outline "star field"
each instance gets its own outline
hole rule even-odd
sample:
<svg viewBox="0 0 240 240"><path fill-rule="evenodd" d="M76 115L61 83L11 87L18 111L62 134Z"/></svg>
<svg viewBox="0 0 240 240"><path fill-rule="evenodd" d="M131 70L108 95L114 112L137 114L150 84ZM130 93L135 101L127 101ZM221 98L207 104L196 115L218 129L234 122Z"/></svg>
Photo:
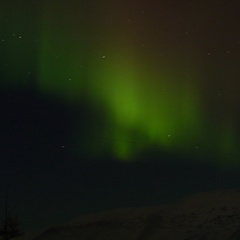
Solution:
<svg viewBox="0 0 240 240"><path fill-rule="evenodd" d="M146 1L74 0L70 2L63 0L34 1L3 0L0 10L0 106L1 111L0 138L0 187L3 193L7 183L16 197L14 209L24 216L25 225L34 228L45 226L46 222L44 211L49 210L49 224L84 213L98 211L110 208L130 206L148 206L170 201L189 193L212 189L219 187L239 186L240 104L240 77L239 62L240 56L239 5L238 1L189 1ZM32 222L37 215L35 227ZM38 209L38 213L33 215L34 209Z"/></svg>

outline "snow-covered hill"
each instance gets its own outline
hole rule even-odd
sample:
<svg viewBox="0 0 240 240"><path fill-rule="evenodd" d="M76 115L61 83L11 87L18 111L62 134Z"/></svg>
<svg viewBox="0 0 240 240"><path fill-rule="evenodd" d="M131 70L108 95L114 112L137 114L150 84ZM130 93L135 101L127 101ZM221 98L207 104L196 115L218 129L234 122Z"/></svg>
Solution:
<svg viewBox="0 0 240 240"><path fill-rule="evenodd" d="M185 198L175 203L160 206L152 208L140 208L118 209L101 213L82 216L66 224L49 228L32 240L151 240L159 240L161 239L168 240L235 240L240 239L240 189L232 189L230 190L221 190L196 194Z"/></svg>

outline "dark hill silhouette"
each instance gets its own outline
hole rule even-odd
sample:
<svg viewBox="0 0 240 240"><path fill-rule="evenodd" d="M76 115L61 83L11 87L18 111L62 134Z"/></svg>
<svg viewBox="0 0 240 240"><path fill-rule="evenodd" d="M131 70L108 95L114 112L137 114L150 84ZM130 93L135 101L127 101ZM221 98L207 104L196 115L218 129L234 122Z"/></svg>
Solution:
<svg viewBox="0 0 240 240"><path fill-rule="evenodd" d="M39 236L36 237L32 240L65 240L69 239L74 240L137 240L157 240L161 239L182 240L235 240L239 239L240 232L239 228L240 224L240 189L233 189L229 190L221 190L209 192L198 193L171 204L162 205L157 207L145 208L136 208L116 209L102 213L85 215L73 220L66 224L51 227L42 232Z"/></svg>

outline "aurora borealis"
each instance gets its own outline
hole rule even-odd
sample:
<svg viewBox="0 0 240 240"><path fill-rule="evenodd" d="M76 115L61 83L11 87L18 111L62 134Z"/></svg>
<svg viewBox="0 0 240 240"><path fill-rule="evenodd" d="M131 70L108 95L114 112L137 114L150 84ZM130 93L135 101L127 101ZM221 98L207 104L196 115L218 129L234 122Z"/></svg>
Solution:
<svg viewBox="0 0 240 240"><path fill-rule="evenodd" d="M120 206L151 205L181 196L188 192L219 186L232 186L240 183L238 178L240 131L239 123L240 55L239 4L237 0L205 1L172 1L152 0L146 1L74 0L70 2L63 0L24 1L16 0L3 0L0 9L0 45L1 147L0 176L9 180L16 194L28 193L31 208L38 208L41 216L45 204L48 210L57 211L52 205L59 201L58 205L66 204L62 219L68 214L75 214L74 206L81 204L80 213ZM23 211L24 200L19 197L19 208ZM0 189L6 188L2 181Z"/></svg>
<svg viewBox="0 0 240 240"><path fill-rule="evenodd" d="M219 158L228 154L232 155L231 159L238 159L238 129L236 123L238 116L237 108L238 100L237 92L239 73L236 66L227 66L231 58L237 60L236 52L239 48L238 33L230 32L228 28L233 24L236 16L230 16L230 11L234 11L234 3L227 9L229 13L227 25L224 19L220 19L223 9L213 8L210 4L188 3L185 7L192 10L183 15L179 9L181 4L168 2L134 3L123 2L98 4L90 2L84 4L76 2L67 9L64 2L57 2L51 1L44 4L40 23L38 53L38 80L37 85L41 91L46 91L69 102L77 102L84 98L90 99L93 104L101 105L104 110L106 126L102 130L91 137L98 138L101 133L102 139L106 135L112 140L108 142L108 147L98 148L104 152L109 151L119 159L130 159L143 148L153 145L172 151L184 150L188 152L195 148L208 154L212 154ZM203 20L201 15L208 8L210 12ZM139 142L135 148L131 142ZM108 131L109 121L112 131Z"/></svg>

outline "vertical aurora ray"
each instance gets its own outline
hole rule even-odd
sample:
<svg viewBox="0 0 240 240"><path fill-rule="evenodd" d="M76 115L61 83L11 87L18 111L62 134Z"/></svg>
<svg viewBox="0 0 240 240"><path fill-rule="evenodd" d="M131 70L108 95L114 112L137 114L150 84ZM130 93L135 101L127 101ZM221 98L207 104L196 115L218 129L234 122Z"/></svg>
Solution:
<svg viewBox="0 0 240 240"><path fill-rule="evenodd" d="M235 117L233 116L230 117L230 119L228 115L228 119L227 119L222 123L221 128L223 128L219 131L220 135L215 148L218 149L220 145L220 150L219 152L221 153L218 159L220 164L223 166L230 165L235 165L239 163L239 156L240 158L239 149L239 141L237 137L237 134L236 129L238 129L237 125L235 121Z"/></svg>
<svg viewBox="0 0 240 240"><path fill-rule="evenodd" d="M93 44L90 40L92 35L91 30L88 26L91 20L84 17L87 11L87 7L82 4L77 2L73 2L71 8L66 8L63 2L51 1L45 3L45 11L43 12L41 32L41 38L39 48L39 80L38 82L39 88L64 98L67 101L79 101L83 95L88 95L91 91L89 90L93 84L93 80L91 76L94 71L92 62L95 49L94 49Z"/></svg>
<svg viewBox="0 0 240 240"><path fill-rule="evenodd" d="M46 23L42 26L42 34L40 50L39 65L39 83L38 81L39 88L44 90L61 96L65 96L66 100L81 93L83 86L83 79L87 77L84 76L84 72L81 68L83 59L82 55L78 54L84 49L81 49L81 42L76 42L68 36L67 32L62 29L57 29L51 19L48 19ZM75 49L77 45L77 52ZM49 22L51 24L46 24Z"/></svg>

